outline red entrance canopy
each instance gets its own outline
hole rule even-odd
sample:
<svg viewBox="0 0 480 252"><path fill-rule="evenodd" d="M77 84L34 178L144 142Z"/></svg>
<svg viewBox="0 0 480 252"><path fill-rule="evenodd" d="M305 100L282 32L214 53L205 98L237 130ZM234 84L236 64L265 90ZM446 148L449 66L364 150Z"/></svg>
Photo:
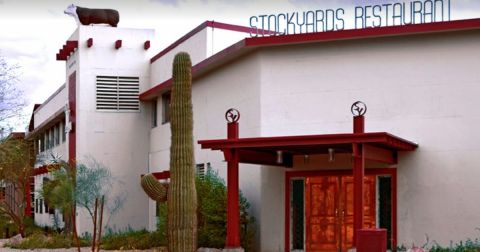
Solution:
<svg viewBox="0 0 480 252"><path fill-rule="evenodd" d="M240 157L240 162L248 163L286 166L291 167L291 156L297 155L328 154L329 149L333 149L337 153L353 153L353 144L364 144L366 159L391 164L396 163L396 151L414 151L418 146L417 144L386 132L370 132L368 133L354 133L334 134L312 135L288 136L264 137L229 139L205 140L197 141L203 149L221 150L226 149L235 149L239 151ZM282 153L283 162L277 162L278 151Z"/></svg>
<svg viewBox="0 0 480 252"><path fill-rule="evenodd" d="M240 248L238 197L239 163L246 163L272 165L287 167L293 167L293 156L298 155L325 154L332 152L352 154L352 163L354 186L354 234L353 241L356 245L356 234L364 227L363 218L364 179L365 161L370 160L390 164L397 164L397 151L413 151L419 146L412 142L385 132L364 132L364 119L363 115L366 111L366 105L361 102L355 102L351 108L353 114L358 113L354 118L353 133L315 135L239 138L239 132L238 121L241 114L235 109L229 109L224 116L228 122L226 139L208 140L197 141L203 149L221 150L224 154L227 165L227 189L228 195L226 248ZM288 245L286 240L286 249Z"/></svg>

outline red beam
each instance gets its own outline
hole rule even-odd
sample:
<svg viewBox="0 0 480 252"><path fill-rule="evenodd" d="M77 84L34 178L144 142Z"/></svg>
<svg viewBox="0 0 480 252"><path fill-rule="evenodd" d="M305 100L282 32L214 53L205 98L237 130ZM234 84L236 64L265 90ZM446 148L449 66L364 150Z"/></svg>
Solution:
<svg viewBox="0 0 480 252"><path fill-rule="evenodd" d="M238 150L239 156L239 162L244 163L264 165L274 166L289 167L293 167L293 158L291 154L284 152L282 162L280 163L277 162L277 153L271 152L264 152L245 150Z"/></svg>
<svg viewBox="0 0 480 252"><path fill-rule="evenodd" d="M369 160L376 161L388 164L396 164L397 162L396 156L393 151L386 149L375 147L367 144L363 144L364 148L363 150L365 157L365 159Z"/></svg>
<svg viewBox="0 0 480 252"><path fill-rule="evenodd" d="M122 44L122 40L117 40L115 43L115 49L117 49L121 48Z"/></svg>
<svg viewBox="0 0 480 252"><path fill-rule="evenodd" d="M57 53L56 56L56 60L59 61L63 61L67 59L60 53Z"/></svg>
<svg viewBox="0 0 480 252"><path fill-rule="evenodd" d="M413 150L417 148L416 144L384 132L374 132L372 133L358 133L354 134L350 133L318 135L294 136L266 137L252 138L230 139L204 140L197 141L203 149L212 149L216 150L228 148L251 148L274 147L304 146L319 145L343 144L362 143L368 143L384 145L390 148L400 150Z"/></svg>
<svg viewBox="0 0 480 252"><path fill-rule="evenodd" d="M467 20L462 20L439 22L419 24L399 26L390 26L374 28L356 29L347 29L339 31L326 32L308 33L277 36L258 37L252 38L246 38L246 46L257 46L290 45L304 43L310 43L345 40L384 37L412 35L416 34L455 31L476 29L480 29L480 19L469 19Z"/></svg>
<svg viewBox="0 0 480 252"><path fill-rule="evenodd" d="M151 174L155 177L155 178L159 180L162 179L169 179L170 177L170 171L165 171L161 172L155 172Z"/></svg>
<svg viewBox="0 0 480 252"><path fill-rule="evenodd" d="M75 49L78 48L78 41L67 41L66 44L68 47L75 48Z"/></svg>

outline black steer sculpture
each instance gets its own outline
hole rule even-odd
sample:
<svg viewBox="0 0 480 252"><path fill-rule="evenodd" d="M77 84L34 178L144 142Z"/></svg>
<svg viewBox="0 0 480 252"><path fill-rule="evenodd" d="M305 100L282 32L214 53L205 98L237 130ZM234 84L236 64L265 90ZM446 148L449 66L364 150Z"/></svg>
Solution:
<svg viewBox="0 0 480 252"><path fill-rule="evenodd" d="M73 4L70 4L64 12L64 13L73 17L74 17L78 25L83 24L81 25L100 24L108 24L113 27L117 27L119 20L119 15L118 11L111 9L92 9L80 7Z"/></svg>

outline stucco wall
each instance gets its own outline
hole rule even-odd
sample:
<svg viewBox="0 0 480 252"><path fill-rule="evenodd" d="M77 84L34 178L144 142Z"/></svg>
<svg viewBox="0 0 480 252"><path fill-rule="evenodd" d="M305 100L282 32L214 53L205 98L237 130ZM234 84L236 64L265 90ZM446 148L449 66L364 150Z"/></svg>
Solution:
<svg viewBox="0 0 480 252"><path fill-rule="evenodd" d="M235 31L223 29L208 27L207 30L207 56L209 57L236 43L237 42L249 36L249 34L247 33Z"/></svg>
<svg viewBox="0 0 480 252"><path fill-rule="evenodd" d="M192 65L199 63L207 57L207 29L205 28L185 41L176 46L175 48L168 52L160 58L153 62L150 67L150 72L152 77L151 82L151 87L160 84L165 81L171 78L172 72L172 65L174 57L178 52L184 51L189 53L192 61Z"/></svg>
<svg viewBox="0 0 480 252"><path fill-rule="evenodd" d="M260 120L259 99L259 81L260 67L257 55L252 55L251 57L240 60L231 65L216 70L216 74L193 80L193 90L194 134L195 158L196 163L205 163L210 162L213 169L218 171L220 176L226 179L226 164L222 152L218 151L202 150L197 143L198 140L225 138L227 133L227 123L224 116L226 111L230 108L236 108L241 112L240 127L240 137L258 136L260 132L259 125ZM151 159L150 171L158 171L167 170L169 166L170 124L161 124L161 107L159 107L159 126L150 131L150 140L151 146L150 153ZM241 164L240 169L240 186L242 191L252 205L251 211L256 217L260 209L260 203L261 195L257 185L261 184L260 177L260 170L258 166L246 165ZM155 225L154 210L154 203L150 200L150 228L154 229Z"/></svg>
<svg viewBox="0 0 480 252"><path fill-rule="evenodd" d="M75 65L67 70L67 81L70 72L76 71L77 77L76 97L77 101L76 148L78 162L84 162L91 157L107 167L112 172L112 176L115 180L114 188L109 192L109 196L120 195L125 196L125 201L121 211L110 219L109 227L115 230L120 230L130 227L134 229L139 229L147 227L148 211L146 207L138 207L148 205L147 197L140 187L139 177L147 172L149 141L148 133L150 124L147 104L141 104L138 112L109 112L96 110L96 76L100 75L113 76L134 76L140 78L140 92L148 88L150 82L149 71L149 64L150 52L142 47L145 40L151 40L154 34L153 30L130 29L95 26L80 26L78 36L79 48L74 57L68 61L67 65ZM80 233L91 230L91 225L85 211L79 211L78 220L78 228ZM117 39L122 39L122 47L117 50L114 46ZM93 47L87 48L86 42L88 38L93 38Z"/></svg>
<svg viewBox="0 0 480 252"><path fill-rule="evenodd" d="M480 104L477 94L480 90L478 84L480 77L477 67L480 62L479 32L458 32L438 34L369 39L276 48L262 51L261 122L262 135L295 135L352 132L352 116L349 110L353 101L362 100L367 104L366 131L386 131L419 143L419 149L412 153L401 153L399 157L398 174L398 243L407 245L425 243L425 233L433 240L445 245L450 242L478 236L478 215L480 203L475 200L480 192L477 179L480 175L478 167L480 153L479 134L476 126L480 121L480 116L476 110ZM272 200L273 204L261 203L280 210L284 203L279 200ZM272 178L283 184L282 176L276 174Z"/></svg>

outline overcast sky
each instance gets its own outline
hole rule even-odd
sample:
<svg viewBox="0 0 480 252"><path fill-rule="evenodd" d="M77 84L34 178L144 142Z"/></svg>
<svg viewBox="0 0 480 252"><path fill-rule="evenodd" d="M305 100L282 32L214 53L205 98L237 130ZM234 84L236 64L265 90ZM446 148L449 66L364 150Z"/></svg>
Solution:
<svg viewBox="0 0 480 252"><path fill-rule="evenodd" d="M120 13L120 20L119 27L138 28L152 28L156 30L157 39L153 43L157 51L165 47L198 25L206 20L210 20L248 26L249 22L249 17L264 14L332 8L347 8L357 5L364 5L378 3L401 2L403 1L379 0L364 1L358 0L134 0L128 1L112 0L80 1L62 0L0 0L0 53L9 62L20 66L19 88L25 90L25 97L29 105L26 111L31 112L34 103L41 103L60 86L65 82L65 61L56 61L55 55L71 34L76 28L76 24L73 18L63 14L63 10L71 3L84 7L95 8L110 8L117 9ZM480 18L480 0L451 0L452 6L452 19ZM17 125L16 130L22 130L25 126L24 122Z"/></svg>

